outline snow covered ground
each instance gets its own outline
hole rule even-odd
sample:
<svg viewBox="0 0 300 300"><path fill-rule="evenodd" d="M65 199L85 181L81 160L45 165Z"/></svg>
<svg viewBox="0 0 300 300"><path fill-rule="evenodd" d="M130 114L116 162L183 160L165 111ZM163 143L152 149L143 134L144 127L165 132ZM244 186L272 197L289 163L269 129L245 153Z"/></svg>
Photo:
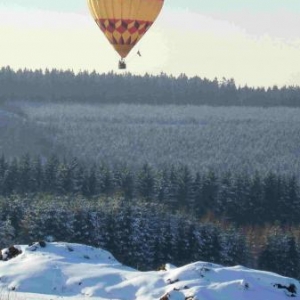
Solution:
<svg viewBox="0 0 300 300"><path fill-rule="evenodd" d="M281 276L273 273L254 270L240 266L228 267L205 262L197 262L178 268L166 263L166 270L142 272L123 265L116 260L113 255L104 250L84 245L64 243L47 243L44 248L38 243L28 246L17 246L23 253L7 261L0 261L0 300L38 300L63 299L76 300L86 299L111 300L131 300L135 299L146 300L196 300L275 300L286 299L290 297L299 298L300 285L297 280ZM7 258L5 248L2 252L3 259Z"/></svg>

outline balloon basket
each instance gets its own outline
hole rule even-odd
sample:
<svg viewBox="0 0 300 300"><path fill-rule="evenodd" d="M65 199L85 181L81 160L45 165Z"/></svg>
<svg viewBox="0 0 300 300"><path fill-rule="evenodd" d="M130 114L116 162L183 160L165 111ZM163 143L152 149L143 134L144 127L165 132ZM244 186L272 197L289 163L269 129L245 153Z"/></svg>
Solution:
<svg viewBox="0 0 300 300"><path fill-rule="evenodd" d="M126 69L126 64L124 60L120 60L118 66L120 70L122 70Z"/></svg>

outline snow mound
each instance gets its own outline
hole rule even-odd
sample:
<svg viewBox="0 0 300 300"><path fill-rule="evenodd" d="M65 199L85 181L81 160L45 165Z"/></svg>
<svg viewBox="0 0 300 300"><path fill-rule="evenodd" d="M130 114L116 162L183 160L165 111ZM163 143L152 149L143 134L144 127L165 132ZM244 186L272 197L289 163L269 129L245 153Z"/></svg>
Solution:
<svg viewBox="0 0 300 300"><path fill-rule="evenodd" d="M62 297L70 299L82 299L87 297L100 299L129 300L135 299L148 300L199 300L204 299L219 300L248 299L263 300L270 299L275 300L286 299L290 297L300 298L297 292L300 288L299 282L294 279L281 276L274 273L254 270L240 266L228 267L205 262L197 262L177 268L170 264L166 264L166 270L142 272L123 265L114 258L112 254L104 250L84 245L67 243L50 243L44 244L40 242L27 246L23 245L14 247L20 250L20 254L6 261L0 261L0 299L6 299L4 294L10 295L15 292L14 299L52 299L56 297Z"/></svg>

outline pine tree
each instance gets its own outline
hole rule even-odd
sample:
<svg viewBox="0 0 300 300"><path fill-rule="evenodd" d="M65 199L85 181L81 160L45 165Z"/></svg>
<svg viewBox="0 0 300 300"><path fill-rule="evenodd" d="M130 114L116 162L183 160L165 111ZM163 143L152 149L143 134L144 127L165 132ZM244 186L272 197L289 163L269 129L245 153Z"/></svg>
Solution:
<svg viewBox="0 0 300 300"><path fill-rule="evenodd" d="M4 191L3 188L4 190L4 176L7 170L8 166L8 165L3 154L2 155L0 158L0 195L3 195Z"/></svg>
<svg viewBox="0 0 300 300"><path fill-rule="evenodd" d="M124 166L116 172L115 173L115 181L121 195L128 201L133 199L135 194L135 180L133 172L126 166Z"/></svg>
<svg viewBox="0 0 300 300"><path fill-rule="evenodd" d="M176 242L176 253L175 260L178 265L182 265L186 264L190 262L191 254L189 246L189 237L187 229L189 229L188 228L185 223L182 219L180 219L178 225L177 229Z"/></svg>
<svg viewBox="0 0 300 300"><path fill-rule="evenodd" d="M100 187L100 192L108 196L112 194L114 190L114 180L113 175L109 167L104 164L100 167L100 171L98 175L98 180Z"/></svg>
<svg viewBox="0 0 300 300"><path fill-rule="evenodd" d="M43 190L51 194L55 194L55 193L57 190L57 180L58 172L59 162L58 158L54 155L52 155L47 161L44 167L44 175Z"/></svg>
<svg viewBox="0 0 300 300"><path fill-rule="evenodd" d="M32 167L30 158L29 154L27 154L23 156L19 162L19 175L18 192L22 194L24 194L28 193L32 191L32 185L31 187L32 179Z"/></svg>
<svg viewBox="0 0 300 300"><path fill-rule="evenodd" d="M278 179L274 173L271 172L270 171L264 179L264 185L263 189L264 195L264 203L263 209L264 213L263 218L266 221L274 222L278 218L277 209L278 201L279 197L278 180Z"/></svg>
<svg viewBox="0 0 300 300"><path fill-rule="evenodd" d="M33 159L32 163L31 174L32 174L31 178L31 182L30 184L32 192L36 193L41 192L43 192L44 173L44 172L42 164L41 159L42 158L38 157L34 159Z"/></svg>
<svg viewBox="0 0 300 300"><path fill-rule="evenodd" d="M293 236L282 234L284 233L278 233L271 233L272 235L268 236L267 244L261 253L259 257L258 264L260 269L266 270L270 271L275 272L284 276L293 277L297 278L300 274L299 257L299 251L296 244L295 239Z"/></svg>
<svg viewBox="0 0 300 300"><path fill-rule="evenodd" d="M168 170L164 168L158 175L158 180L156 181L157 199L159 203L167 203L170 196L170 186Z"/></svg>
<svg viewBox="0 0 300 300"><path fill-rule="evenodd" d="M17 192L18 191L19 175L19 168L17 159L14 158L12 162L10 163L8 167L4 173L3 180L3 194L7 196Z"/></svg>
<svg viewBox="0 0 300 300"><path fill-rule="evenodd" d="M235 201L234 200L233 181L231 177L231 173L227 172L229 173L224 174L220 179L217 197L216 204L216 208L215 206L214 210L218 216L219 215L224 216L227 220L230 219L231 215L231 209L237 204L233 202Z"/></svg>
<svg viewBox="0 0 300 300"><path fill-rule="evenodd" d="M137 191L140 196L141 197L147 201L153 200L155 196L155 178L154 173L150 165L146 163L147 164L144 164L141 170L138 175L137 180Z"/></svg>
<svg viewBox="0 0 300 300"><path fill-rule="evenodd" d="M200 214L200 216L202 216L206 214L213 209L216 205L218 190L218 181L217 177L213 171L211 171L202 177L202 186L201 195L202 196L197 199L201 201L197 204L197 208Z"/></svg>
<svg viewBox="0 0 300 300"><path fill-rule="evenodd" d="M178 208L182 211L187 211L188 209L189 208L194 207L194 194L193 183L194 179L191 173L191 172L187 166L185 166L180 170L179 170L178 191L177 198Z"/></svg>
<svg viewBox="0 0 300 300"><path fill-rule="evenodd" d="M89 170L89 171L84 174L84 176L82 188L82 194L88 198L97 195L97 177L96 170L97 168L94 164Z"/></svg>
<svg viewBox="0 0 300 300"><path fill-rule="evenodd" d="M207 224L203 224L200 229L200 233L198 242L199 244L199 253L198 255L201 259L203 261L218 263L220 263L221 259L221 250L222 250L219 230L215 225L208 223Z"/></svg>
<svg viewBox="0 0 300 300"><path fill-rule="evenodd" d="M197 172L194 180L193 187L194 200L193 207L189 209L191 209L194 212L195 216L199 216L203 213L201 205L200 205L202 201L202 178L200 173L198 172Z"/></svg>
<svg viewBox="0 0 300 300"><path fill-rule="evenodd" d="M65 162L66 163L60 163L57 168L56 179L55 187L58 195L63 195L70 194L73 190L73 176L72 171L69 165Z"/></svg>
<svg viewBox="0 0 300 300"><path fill-rule="evenodd" d="M131 251L132 241L133 228L132 230L132 211L130 206L126 203L122 201L118 206L117 211L116 208L114 214L115 224L113 236L115 242L116 248L114 254L120 262L132 264L136 260L136 256L130 255Z"/></svg>
<svg viewBox="0 0 300 300"><path fill-rule="evenodd" d="M172 212L176 211L177 210L179 206L178 199L179 181L178 170L172 165L170 170L169 177L169 195L167 203L169 206Z"/></svg>
<svg viewBox="0 0 300 300"><path fill-rule="evenodd" d="M260 175L256 172L255 173L251 180L249 190L249 206L252 207L252 211L249 211L248 219L250 224L261 224L265 222L266 221L265 216L265 208L263 188L263 181Z"/></svg>
<svg viewBox="0 0 300 300"><path fill-rule="evenodd" d="M172 233L172 227L170 217L166 217L161 220L160 228L159 233L158 250L155 250L160 254L157 254L161 263L175 263L175 253L173 252Z"/></svg>
<svg viewBox="0 0 300 300"><path fill-rule="evenodd" d="M286 238L286 249L285 247L286 252L286 256L284 275L295 278L299 278L300 276L300 254L298 246L296 243L295 237L289 234Z"/></svg>
<svg viewBox="0 0 300 300"><path fill-rule="evenodd" d="M87 180L86 182L87 174L87 170L81 165L79 165L75 167L77 168L72 168L72 193L76 195L82 195L84 190L87 190Z"/></svg>
<svg viewBox="0 0 300 300"><path fill-rule="evenodd" d="M12 226L11 221L8 217L4 221L0 221L0 249L2 249L10 246L14 243L15 239L15 228Z"/></svg>
<svg viewBox="0 0 300 300"><path fill-rule="evenodd" d="M251 205L249 188L250 190L250 182L248 174L239 174L235 179L233 183L232 191L233 197L232 196L233 201L228 209L228 214L233 222L240 224L247 223L251 220L248 219L249 214L251 214L253 208Z"/></svg>
<svg viewBox="0 0 300 300"><path fill-rule="evenodd" d="M94 245L95 244L93 238L94 234L93 219L93 214L88 207L83 207L81 206L79 210L77 209L74 213L73 229L71 230L74 232L73 236L73 240L77 243L92 245ZM111 232L109 232L109 234L114 234ZM111 251L110 249L107 250Z"/></svg>
<svg viewBox="0 0 300 300"><path fill-rule="evenodd" d="M281 207L280 207L282 222L285 224L299 224L300 214L300 197L299 184L297 179L296 176L291 176L286 179L285 184L284 195L281 200Z"/></svg>
<svg viewBox="0 0 300 300"><path fill-rule="evenodd" d="M249 253L245 236L238 230L232 227L231 227L221 233L221 237L222 251L222 255L221 260L222 264L231 266L236 265L248 265Z"/></svg>

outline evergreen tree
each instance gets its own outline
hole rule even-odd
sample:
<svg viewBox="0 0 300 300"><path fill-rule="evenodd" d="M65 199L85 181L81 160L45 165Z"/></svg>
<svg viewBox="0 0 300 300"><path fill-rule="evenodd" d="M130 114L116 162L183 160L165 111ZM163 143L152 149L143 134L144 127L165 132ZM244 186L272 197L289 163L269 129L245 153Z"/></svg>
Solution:
<svg viewBox="0 0 300 300"><path fill-rule="evenodd" d="M52 155L47 161L44 167L44 175L43 190L46 192L54 194L57 190L57 178L58 174L59 162L58 158L54 155ZM61 168L60 172L62 173L62 165Z"/></svg>
<svg viewBox="0 0 300 300"><path fill-rule="evenodd" d="M69 165L65 162L66 163L60 163L57 168L56 178L56 182L55 184L58 195L65 195L71 193L73 190L73 177L72 170Z"/></svg>
<svg viewBox="0 0 300 300"><path fill-rule="evenodd" d="M81 207L81 209L76 211L74 214L73 229L74 234L73 235L73 240L77 243L93 245L95 244L93 239L94 233L93 218L93 214L89 209L88 207ZM114 232L108 232L111 236ZM111 251L110 249L107 250Z"/></svg>
<svg viewBox="0 0 300 300"><path fill-rule="evenodd" d="M197 203L197 209L199 212L201 217L202 216L206 214L213 209L216 205L218 190L218 181L217 177L214 172L210 171L210 172L203 176L202 181L201 197L199 197L200 203Z"/></svg>
<svg viewBox="0 0 300 300"><path fill-rule="evenodd" d="M136 259L135 255L131 255L132 237L133 233L132 224L132 214L131 207L122 201L114 214L115 222L113 237L115 241L116 248L114 254L120 262L132 264Z"/></svg>
<svg viewBox="0 0 300 300"><path fill-rule="evenodd" d="M299 184L297 180L296 176L291 176L286 179L284 187L284 194L282 197L280 205L280 214L282 221L283 224L299 224L300 199Z"/></svg>
<svg viewBox="0 0 300 300"><path fill-rule="evenodd" d="M285 235L281 233L274 233L268 237L267 243L265 247L261 253L259 257L258 265L260 269L266 270L270 271L275 272L284 276L293 277L297 278L300 273L299 258L299 252L295 240L294 236Z"/></svg>
<svg viewBox="0 0 300 300"><path fill-rule="evenodd" d="M155 178L154 173L150 165L148 164L144 164L141 170L138 175L137 180L137 191L140 196L147 201L153 200L153 199L155 195Z"/></svg>
<svg viewBox="0 0 300 300"><path fill-rule="evenodd" d="M235 200L233 186L232 178L230 173L225 173L220 179L217 197L216 204L215 208L213 208L217 215L223 215L226 219L230 219L232 215L232 209L235 208L236 203L233 201Z"/></svg>
<svg viewBox="0 0 300 300"><path fill-rule="evenodd" d="M263 181L260 175L256 172L252 178L249 189L249 206L253 208L253 209L249 211L248 219L251 225L252 224L261 224L265 222L266 221L265 216L265 211L266 207L264 202Z"/></svg>
<svg viewBox="0 0 300 300"><path fill-rule="evenodd" d="M196 216L200 216L203 213L201 204L202 200L202 178L200 173L198 172L197 172L194 180L193 187L194 201L193 206L194 207L190 208L194 213Z"/></svg>
<svg viewBox="0 0 300 300"><path fill-rule="evenodd" d="M126 200L132 200L135 194L135 180L133 172L126 166L123 166L122 168L118 170L115 174L115 180L121 194L125 199Z"/></svg>
<svg viewBox="0 0 300 300"><path fill-rule="evenodd" d="M79 165L75 167L77 168L72 168L72 193L76 195L80 195L84 193L83 192L87 190L87 180L86 182L87 174L87 170L81 165Z"/></svg>
<svg viewBox="0 0 300 300"><path fill-rule="evenodd" d="M31 174L32 174L31 179L31 184L30 182L32 192L36 193L44 191L43 190L44 174L44 170L42 164L41 159L42 158L38 157L34 159L33 159L32 163Z"/></svg>
<svg viewBox="0 0 300 300"><path fill-rule="evenodd" d="M232 201L231 205L227 208L230 219L234 222L242 225L245 221L247 223L252 220L248 218L251 213L253 208L250 199L250 182L249 178L247 174L239 174L235 179L233 183L232 192Z"/></svg>
<svg viewBox="0 0 300 300"><path fill-rule="evenodd" d="M19 166L19 176L18 191L22 194L28 193L32 191L32 167L30 158L29 154L25 154L21 159L18 164Z"/></svg>
<svg viewBox="0 0 300 300"><path fill-rule="evenodd" d="M216 263L220 263L221 259L221 250L222 250L220 238L219 229L215 226L212 224L207 223L209 224L203 224L200 229L199 239L198 242L199 246L198 250L199 252L198 257L200 257L202 261L212 262Z"/></svg>
<svg viewBox="0 0 300 300"><path fill-rule="evenodd" d="M18 163L17 159L13 159L13 160L9 165L5 172L4 171L3 180L3 194L6 195L10 195L17 192L18 191L19 175Z"/></svg>
<svg viewBox="0 0 300 300"><path fill-rule="evenodd" d="M165 263L175 263L175 261L172 244L172 228L170 220L170 218L163 218L160 222L158 239L158 243L156 251L157 252L156 256L158 256L160 264Z"/></svg>
<svg viewBox="0 0 300 300"><path fill-rule="evenodd" d="M93 165L90 170L88 179L87 186L88 192L90 196L93 196L97 194L97 175L96 171L97 167L94 165Z"/></svg>
<svg viewBox="0 0 300 300"><path fill-rule="evenodd" d="M179 206L178 199L179 181L179 176L176 168L172 165L170 170L169 177L169 189L168 187L169 193L168 201L167 203L170 208L173 212L177 210Z"/></svg>
<svg viewBox="0 0 300 300"><path fill-rule="evenodd" d="M222 253L221 251L222 256L221 258L222 264L231 266L238 265L248 265L249 253L245 236L238 230L232 227L227 230L222 232L221 238L222 248Z"/></svg>
<svg viewBox="0 0 300 300"><path fill-rule="evenodd" d="M100 171L98 175L99 176L97 181L99 182L100 186L100 192L103 193L108 196L112 194L114 190L114 180L113 175L109 167L104 164L100 167Z"/></svg>
<svg viewBox="0 0 300 300"><path fill-rule="evenodd" d="M263 207L264 213L263 217L265 221L272 221L278 220L278 210L277 204L278 206L279 192L280 192L279 187L279 181L275 174L271 172L269 172L265 178L263 183L264 183L263 189L264 197L264 205Z"/></svg>
<svg viewBox="0 0 300 300"><path fill-rule="evenodd" d="M3 195L4 191L3 188L4 190L4 176L7 170L8 166L8 165L3 154L2 155L0 158L0 195Z"/></svg>
<svg viewBox="0 0 300 300"><path fill-rule="evenodd" d="M168 170L165 168L160 172L158 174L158 178L156 181L157 199L159 203L167 203L170 196L170 186Z"/></svg>
<svg viewBox="0 0 300 300"><path fill-rule="evenodd" d="M4 221L0 221L0 249L6 248L12 245L14 245L13 244L15 240L15 230L11 223L11 220L8 218L7 217Z"/></svg>
<svg viewBox="0 0 300 300"><path fill-rule="evenodd" d="M178 192L177 197L178 197L177 201L178 205L178 209L182 211L186 211L190 208L191 208L195 206L194 201L195 198L194 193L193 183L194 179L191 173L191 172L187 166L185 166L181 169L177 171L179 171L178 186Z"/></svg>

